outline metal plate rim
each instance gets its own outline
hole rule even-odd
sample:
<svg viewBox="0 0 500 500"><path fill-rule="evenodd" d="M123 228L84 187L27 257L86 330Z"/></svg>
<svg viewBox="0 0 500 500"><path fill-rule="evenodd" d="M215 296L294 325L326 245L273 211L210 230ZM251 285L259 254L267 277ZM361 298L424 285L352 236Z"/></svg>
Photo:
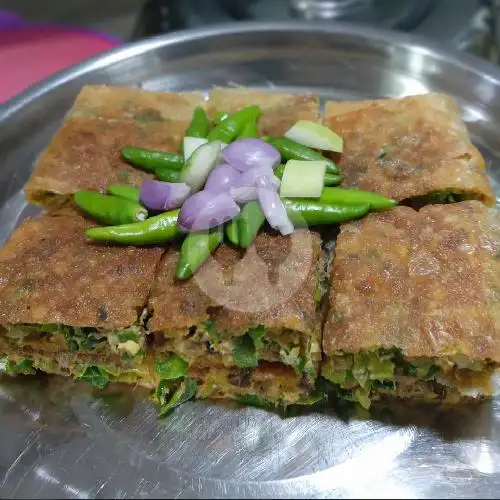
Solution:
<svg viewBox="0 0 500 500"><path fill-rule="evenodd" d="M412 46L423 51L432 51L435 55L450 61L458 67L488 76L488 79L494 80L496 85L500 86L500 68L475 56L463 53L450 46L431 40L424 36L399 32L394 30L372 28L354 23L338 23L318 22L314 24L298 21L269 22L249 21L212 25L205 28L196 28L149 38L112 49L69 68L56 73L52 76L30 87L3 105L0 110L0 123L5 121L26 105L41 97L45 94L65 83L75 79L94 70L104 68L113 64L160 48L218 36L282 31L355 36L405 47Z"/></svg>

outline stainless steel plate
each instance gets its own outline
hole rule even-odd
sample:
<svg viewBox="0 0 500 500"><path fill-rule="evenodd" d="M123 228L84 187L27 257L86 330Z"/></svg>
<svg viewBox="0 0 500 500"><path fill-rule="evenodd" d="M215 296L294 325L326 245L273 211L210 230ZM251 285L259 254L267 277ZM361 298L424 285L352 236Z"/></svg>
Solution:
<svg viewBox="0 0 500 500"><path fill-rule="evenodd" d="M257 409L227 407L201 402L186 404L164 423L157 422L153 407L137 392L125 392L115 404L91 397L84 386L55 378L0 381L0 497L80 498L99 497L368 497L375 498L498 497L500 490L500 400L441 412L401 407L389 418L345 421L332 414L310 414L286 419ZM48 142L81 86L88 83L135 85L148 89L182 90L207 89L214 85L244 85L272 90L312 91L331 99L375 98L441 91L453 95L461 105L473 139L485 155L494 185L500 193L500 72L490 65L413 37L352 26L317 26L293 24L243 24L152 39L117 50L66 72L22 95L0 112L0 243L4 242L17 223L34 209L25 206L21 189L32 169L33 161Z"/></svg>

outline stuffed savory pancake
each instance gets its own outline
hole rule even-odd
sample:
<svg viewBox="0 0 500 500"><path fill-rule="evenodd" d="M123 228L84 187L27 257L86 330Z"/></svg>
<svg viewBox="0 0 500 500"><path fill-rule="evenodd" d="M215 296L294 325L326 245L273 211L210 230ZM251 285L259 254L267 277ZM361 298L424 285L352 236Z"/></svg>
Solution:
<svg viewBox="0 0 500 500"><path fill-rule="evenodd" d="M26 362L31 368L81 377L88 371L102 372L111 380L131 380L148 385L154 385L149 378L149 368L143 364L147 344L143 316L154 274L162 253L161 248L113 247L85 242L84 229L91 224L81 217L43 215L36 218L27 220L16 230L0 253L0 351L6 358L12 372L19 370L18 363Z"/></svg>
<svg viewBox="0 0 500 500"><path fill-rule="evenodd" d="M73 194L80 190L106 190L111 183L138 186L151 175L129 165L120 155L120 148L130 146L176 152L196 106L204 104L204 96L198 93L179 94L171 93L158 93L118 87L90 86L82 90L67 118L48 146L38 159L35 170L24 189L28 202L52 210L56 210L71 203Z"/></svg>
<svg viewBox="0 0 500 500"><path fill-rule="evenodd" d="M317 95L311 94L295 94L279 93L246 89L227 89L217 88L209 92L208 109L209 115L213 117L218 112L234 113L247 106L258 105L262 111L259 120L259 130L261 135L280 136L299 120L311 120L315 121L319 119L319 99Z"/></svg>
<svg viewBox="0 0 500 500"><path fill-rule="evenodd" d="M223 244L215 253L214 257L202 267L192 279L183 282L175 279L175 269L179 252L175 249L168 250L162 260L149 303L151 317L147 326L155 338L155 353L160 360L173 353L185 360L203 385L207 384L205 376L217 386L214 390L218 397L236 398L242 395L254 394L267 401L291 403L308 394L315 381L321 357L320 314L317 299L318 273L321 267L320 239L317 234L301 230L288 237L259 234L254 245L244 253Z"/></svg>
<svg viewBox="0 0 500 500"><path fill-rule="evenodd" d="M374 191L397 200L422 205L435 202L439 203L472 199L478 199L488 204L494 204L494 196L485 169L484 160L476 147L472 145L465 125L461 119L458 108L451 97L441 94L429 93L421 96L373 101L327 102L325 106L324 123L344 139L344 151L339 162L345 179L342 186Z"/></svg>
<svg viewBox="0 0 500 500"><path fill-rule="evenodd" d="M371 215L362 220L343 225L336 246L328 317L324 328L323 347L325 358L322 375L336 385L342 397L369 406L371 401L386 396L453 403L465 398L492 394L491 376L500 364L500 259L500 215L496 209L486 207L476 200L449 205L431 205L417 212L407 206Z"/></svg>

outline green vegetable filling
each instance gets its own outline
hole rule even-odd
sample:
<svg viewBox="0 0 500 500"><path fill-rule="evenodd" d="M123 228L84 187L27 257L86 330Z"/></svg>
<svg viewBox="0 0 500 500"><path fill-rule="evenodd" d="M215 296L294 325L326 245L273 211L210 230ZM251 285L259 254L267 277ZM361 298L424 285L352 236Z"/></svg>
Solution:
<svg viewBox="0 0 500 500"><path fill-rule="evenodd" d="M413 197L403 201L402 204L408 205L415 208L420 208L428 204L449 204L469 200L476 200L481 198L473 193L464 193L466 192L459 193L448 190L436 190L425 195Z"/></svg>
<svg viewBox="0 0 500 500"><path fill-rule="evenodd" d="M188 363L176 354L172 354L169 358L163 361L157 361L156 370L161 380L157 387L155 395L158 408L158 413L160 418L168 415L175 408L195 397L197 392L197 383L195 379L187 376L189 367Z"/></svg>
<svg viewBox="0 0 500 500"><path fill-rule="evenodd" d="M63 334L66 340L68 347L71 352L75 352L93 350L101 343L106 341L106 338L99 335L95 329L89 328L81 328L60 325L58 332Z"/></svg>
<svg viewBox="0 0 500 500"><path fill-rule="evenodd" d="M235 365L241 368L254 368L258 366L258 361L262 350L275 342L267 336L268 334L268 329L260 325L256 327L248 329L244 335L233 340L232 352Z"/></svg>
<svg viewBox="0 0 500 500"><path fill-rule="evenodd" d="M433 364L429 366L430 365L422 365L418 366L408 363L407 368L408 374L425 380L432 380L439 371L439 366Z"/></svg>
<svg viewBox="0 0 500 500"><path fill-rule="evenodd" d="M248 394L246 395L241 395L236 397L236 401L244 405L252 406L265 409L268 409L272 407L271 403L253 394Z"/></svg>
<svg viewBox="0 0 500 500"><path fill-rule="evenodd" d="M280 350L280 358L284 364L290 365L295 367L299 373L303 372L305 365L305 359L300 356L300 346L294 346L290 349L282 348Z"/></svg>
<svg viewBox="0 0 500 500"><path fill-rule="evenodd" d="M188 363L176 354L172 354L167 360L163 361L158 361L156 365L156 370L159 375L161 380L172 380L180 378L186 376L188 372Z"/></svg>
<svg viewBox="0 0 500 500"><path fill-rule="evenodd" d="M255 347L257 351L263 348L264 346L264 341L266 334L267 336L268 331L265 327L261 326L257 326L259 327L252 328L247 331L247 334L250 336L254 343Z"/></svg>
<svg viewBox="0 0 500 500"><path fill-rule="evenodd" d="M105 370L95 365L87 367L83 373L78 377L82 380L89 382L97 389L104 389L112 378L111 374Z"/></svg>
<svg viewBox="0 0 500 500"><path fill-rule="evenodd" d="M264 327L259 325L257 327L248 329L244 335L233 340L232 353L235 365L241 368L254 368L258 366L259 353L265 346L267 340L266 337L268 330Z"/></svg>
<svg viewBox="0 0 500 500"><path fill-rule="evenodd" d="M6 336L10 339L22 343L29 337L34 338L40 337L47 334L51 336L62 335L66 340L69 351L74 352L88 350L93 350L99 343L107 341L102 335L95 328L87 328L73 327L64 325L52 324L22 324L20 325L13 325L4 327Z"/></svg>
<svg viewBox="0 0 500 500"><path fill-rule="evenodd" d="M341 354L331 357L324 366L322 372L323 377L337 385L343 399L357 402L364 408L370 408L372 397L380 393L392 392L396 390L395 376L400 375L412 376L425 380L433 380L439 372L439 366L430 362L412 361L405 360L400 351L396 349L380 349L376 351L366 351L355 354Z"/></svg>
<svg viewBox="0 0 500 500"><path fill-rule="evenodd" d="M280 406L284 408L288 406L283 399L279 402L272 403L254 394L243 394L245 395L236 396L234 400L244 405L252 406L264 409L271 409ZM317 385L312 393L300 399L292 404L292 406L296 405L301 406L312 406L326 400L327 397L327 393L324 381L318 381Z"/></svg>
<svg viewBox="0 0 500 500"><path fill-rule="evenodd" d="M233 347L232 351L234 363L240 368L254 368L258 366L258 355L256 346L253 339L248 333L240 337L239 337L233 341Z"/></svg>
<svg viewBox="0 0 500 500"><path fill-rule="evenodd" d="M9 374L34 374L35 372L32 361L28 359L24 359L18 362L12 361L7 358L9 357L0 358L0 371Z"/></svg>
<svg viewBox="0 0 500 500"><path fill-rule="evenodd" d="M22 324L19 325L4 326L5 335L13 341L20 343L25 343L32 339L42 338L47 335L51 337L63 336L70 352L78 352L91 351L95 349L101 344L108 342L112 351L125 358L132 358L144 353L145 335L141 327L134 325L123 330L107 332L88 327L76 327L58 324Z"/></svg>
<svg viewBox="0 0 500 500"><path fill-rule="evenodd" d="M462 201L465 199L464 195L454 193L447 191L435 191L430 195L436 202L444 204L447 203L454 203Z"/></svg>
<svg viewBox="0 0 500 500"><path fill-rule="evenodd" d="M113 332L108 335L107 339L112 351L124 358L129 358L127 359L135 358L144 354L145 342L145 332L138 326L134 325L130 327L117 332Z"/></svg>
<svg viewBox="0 0 500 500"><path fill-rule="evenodd" d="M213 321L209 320L208 320L203 323L207 332L211 342L217 342L222 340L222 337L215 327Z"/></svg>
<svg viewBox="0 0 500 500"><path fill-rule="evenodd" d="M195 379L190 377L186 377L178 384L174 384L170 381L166 380L162 380L158 386L156 394L158 405L158 416L161 418L166 416L172 412L172 410L195 397L197 390L197 383Z"/></svg>
<svg viewBox="0 0 500 500"><path fill-rule="evenodd" d="M269 348L276 349L282 363L294 367L298 374L305 374L314 380L316 376L316 371L311 354L312 345L310 341L308 342L305 355L303 352L300 345L294 345L282 346L275 340L268 335L269 330L261 325L250 329L244 335L233 340L232 345L233 362L240 368L253 368L257 367L263 349Z"/></svg>

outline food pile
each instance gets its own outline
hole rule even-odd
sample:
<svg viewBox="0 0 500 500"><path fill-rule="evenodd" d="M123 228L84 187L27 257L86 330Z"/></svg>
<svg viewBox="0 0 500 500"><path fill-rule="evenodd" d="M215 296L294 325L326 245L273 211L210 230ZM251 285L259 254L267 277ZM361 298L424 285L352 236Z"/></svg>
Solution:
<svg viewBox="0 0 500 500"><path fill-rule="evenodd" d="M156 92L118 87L90 86L83 88L62 125L40 157L24 190L27 201L46 210L40 215L23 221L0 251L0 370L13 375L45 372L87 381L100 390L113 381L149 388L162 416L189 399L231 400L266 407L306 405L327 401L324 394L368 408L375 401L398 398L449 404L494 395L493 376L500 366L500 316L498 312L500 281L500 217L481 154L471 142L457 106L449 96L437 94L371 101L326 102L322 117L317 95L284 94L245 89L212 89L208 94Z"/></svg>
<svg viewBox="0 0 500 500"><path fill-rule="evenodd" d="M86 235L95 240L127 244L161 244L185 236L176 273L177 279L186 279L192 276L224 239L224 228L228 240L236 246L247 248L252 244L265 222L283 235L289 235L297 227L333 224L361 217L371 210L383 210L397 205L396 201L374 193L330 187L342 183L339 166L317 150L342 154L343 141L336 133L316 122L300 119L281 137L258 136L259 105L250 105L232 114L222 112L218 114L212 126L204 109L200 105L196 108L183 140L181 153L149 150L132 146L121 149L122 157L133 165L154 174L156 178L144 181L141 188L119 185L108 186L108 195L95 192L78 192L74 195L76 205L102 223L117 225L87 229ZM148 210L156 215L148 218Z"/></svg>

